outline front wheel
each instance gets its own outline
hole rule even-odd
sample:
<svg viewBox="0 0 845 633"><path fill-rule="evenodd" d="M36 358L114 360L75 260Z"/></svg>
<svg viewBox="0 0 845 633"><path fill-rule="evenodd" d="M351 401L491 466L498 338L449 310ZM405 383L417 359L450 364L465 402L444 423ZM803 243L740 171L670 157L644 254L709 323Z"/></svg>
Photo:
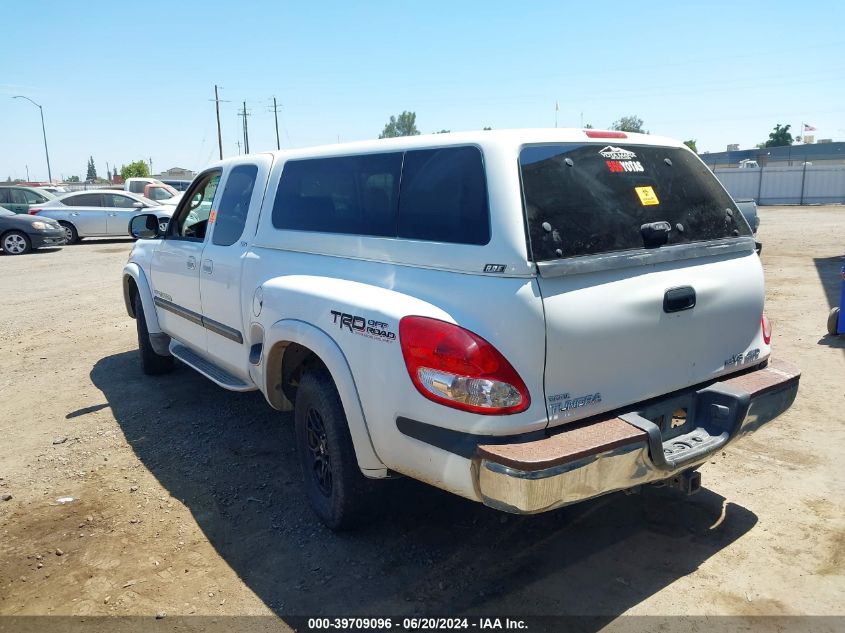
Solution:
<svg viewBox="0 0 845 633"><path fill-rule="evenodd" d="M304 478L306 494L315 513L331 530L343 530L357 526L372 516L376 500L377 482L365 478L359 469L344 410L332 378L323 367L309 369L301 380L296 395L294 413L297 449Z"/></svg>
<svg viewBox="0 0 845 633"><path fill-rule="evenodd" d="M17 231L10 231L3 236L2 243L2 247L5 253L9 255L20 255L28 253L32 250L31 243L28 237L24 233Z"/></svg>

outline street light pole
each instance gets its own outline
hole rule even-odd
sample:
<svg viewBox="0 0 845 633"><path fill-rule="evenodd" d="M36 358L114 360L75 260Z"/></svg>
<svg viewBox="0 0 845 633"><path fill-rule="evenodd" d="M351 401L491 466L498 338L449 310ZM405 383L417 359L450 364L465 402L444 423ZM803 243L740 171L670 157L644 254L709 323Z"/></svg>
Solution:
<svg viewBox="0 0 845 633"><path fill-rule="evenodd" d="M46 131L44 121L43 110L42 106L37 103L28 97L18 95L20 96L14 96L11 98L21 98L25 99L33 104L39 108L41 116L42 130L44 142L46 159L48 172L48 179L52 184L52 179L50 163L46 135Z"/></svg>

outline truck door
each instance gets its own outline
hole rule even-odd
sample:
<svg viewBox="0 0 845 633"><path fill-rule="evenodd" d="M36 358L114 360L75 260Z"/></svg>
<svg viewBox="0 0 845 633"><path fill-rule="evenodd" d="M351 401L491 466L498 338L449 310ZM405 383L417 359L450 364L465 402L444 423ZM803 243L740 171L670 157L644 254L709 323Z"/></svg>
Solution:
<svg viewBox="0 0 845 633"><path fill-rule="evenodd" d="M165 237L153 255L151 266L151 276L157 315L162 329L173 338L185 344L201 355L205 355L206 333L202 319L199 279L200 263L205 242L209 218L218 183L221 176L221 170L215 169L202 174L196 179L176 210Z"/></svg>
<svg viewBox="0 0 845 633"><path fill-rule="evenodd" d="M215 204L215 213L209 225L211 237L204 247L200 269L200 291L205 325L207 332L207 352L210 359L238 377L249 381L247 329L250 315L244 313L244 306L251 307L253 288L243 288L241 282L242 261L248 252L254 236L272 160L270 155L255 156L250 162L235 165L226 175L221 184L222 193Z"/></svg>

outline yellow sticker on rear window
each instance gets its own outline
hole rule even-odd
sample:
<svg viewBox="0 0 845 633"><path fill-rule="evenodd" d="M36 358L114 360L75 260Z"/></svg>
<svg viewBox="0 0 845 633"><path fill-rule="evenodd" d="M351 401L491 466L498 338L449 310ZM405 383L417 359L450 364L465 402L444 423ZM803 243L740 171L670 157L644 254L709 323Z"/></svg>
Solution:
<svg viewBox="0 0 845 633"><path fill-rule="evenodd" d="M639 197L640 201L643 206L651 206L660 204L659 200L652 186L645 186L641 187L635 187L635 191Z"/></svg>

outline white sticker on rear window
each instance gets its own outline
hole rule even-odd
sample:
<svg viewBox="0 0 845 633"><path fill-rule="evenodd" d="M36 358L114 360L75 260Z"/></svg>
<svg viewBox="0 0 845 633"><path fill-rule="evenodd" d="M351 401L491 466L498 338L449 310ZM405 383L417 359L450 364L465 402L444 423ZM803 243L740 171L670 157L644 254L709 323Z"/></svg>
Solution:
<svg viewBox="0 0 845 633"><path fill-rule="evenodd" d="M609 145L600 150L599 154L605 158L615 160L630 160L636 158L636 154L634 152L617 147L614 147Z"/></svg>

